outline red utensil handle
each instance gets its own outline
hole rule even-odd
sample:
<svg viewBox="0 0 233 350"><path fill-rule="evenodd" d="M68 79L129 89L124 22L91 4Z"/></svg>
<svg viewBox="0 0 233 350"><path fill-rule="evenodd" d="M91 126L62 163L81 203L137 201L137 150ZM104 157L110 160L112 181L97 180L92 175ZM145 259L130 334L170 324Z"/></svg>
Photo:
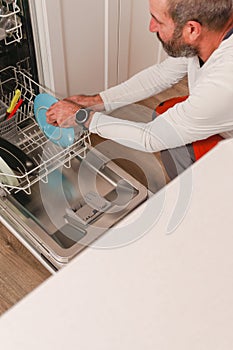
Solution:
<svg viewBox="0 0 233 350"><path fill-rule="evenodd" d="M15 114L18 109L19 109L23 102L23 99L20 99L11 113L7 116L6 120L8 120L12 118Z"/></svg>

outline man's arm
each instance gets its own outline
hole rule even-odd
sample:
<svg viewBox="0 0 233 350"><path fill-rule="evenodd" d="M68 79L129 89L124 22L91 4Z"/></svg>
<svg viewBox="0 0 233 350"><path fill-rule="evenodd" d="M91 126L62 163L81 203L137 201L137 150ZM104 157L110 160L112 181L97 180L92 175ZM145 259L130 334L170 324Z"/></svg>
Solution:
<svg viewBox="0 0 233 350"><path fill-rule="evenodd" d="M104 103L99 93L95 95L75 95L68 97L65 98L64 101L67 101L75 103L82 107L86 108L88 107L96 111L103 111L104 109Z"/></svg>
<svg viewBox="0 0 233 350"><path fill-rule="evenodd" d="M104 105L102 99L99 95L90 96L82 95L73 95L75 96L68 97L64 99L51 106L48 110L46 114L47 122L55 126L66 127L76 126L75 117L75 113L81 108L85 108L89 107L95 111L104 111ZM88 126L89 124L91 120L88 120Z"/></svg>
<svg viewBox="0 0 233 350"><path fill-rule="evenodd" d="M174 58L170 57L161 63L151 66L138 73L128 80L120 84L100 93L100 95L104 103L106 112L128 105L155 95L163 91L172 86L183 78L187 74L188 64L188 58Z"/></svg>
<svg viewBox="0 0 233 350"><path fill-rule="evenodd" d="M184 77L187 72L187 58L168 58L162 63L150 67L142 71L123 83L104 91L99 94L93 96L79 95L70 96L54 105L47 111L47 121L53 125L66 126L70 126L74 125L74 116L72 120L69 110L74 114L80 107L88 107L98 112L105 109L107 112L143 99L160 92L171 86Z"/></svg>

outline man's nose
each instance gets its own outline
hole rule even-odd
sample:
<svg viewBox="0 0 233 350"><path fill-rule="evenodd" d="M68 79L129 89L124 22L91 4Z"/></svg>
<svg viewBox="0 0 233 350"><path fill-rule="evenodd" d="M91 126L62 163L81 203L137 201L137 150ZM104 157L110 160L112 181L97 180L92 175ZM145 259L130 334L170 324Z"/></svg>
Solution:
<svg viewBox="0 0 233 350"><path fill-rule="evenodd" d="M155 33L153 32L157 32L159 31L158 24L153 17L152 19L151 17L149 28L150 32L151 32Z"/></svg>

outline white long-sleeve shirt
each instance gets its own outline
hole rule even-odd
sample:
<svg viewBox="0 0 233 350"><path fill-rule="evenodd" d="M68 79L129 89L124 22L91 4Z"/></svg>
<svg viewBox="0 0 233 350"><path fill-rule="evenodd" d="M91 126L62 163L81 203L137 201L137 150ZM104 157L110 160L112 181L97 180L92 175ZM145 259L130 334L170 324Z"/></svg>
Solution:
<svg viewBox="0 0 233 350"><path fill-rule="evenodd" d="M204 139L212 135L221 134L225 137L233 137L233 34L228 39L224 40L201 68L198 57L188 58L169 58L160 64L149 67L125 82L119 85L102 92L101 95L107 112L122 106L147 98L164 90L180 80L188 73L189 98L185 101L174 106L151 122L147 123L138 123L115 118L98 112L94 114L90 127L90 131L132 148L149 152L155 152L188 144L198 140Z"/></svg>

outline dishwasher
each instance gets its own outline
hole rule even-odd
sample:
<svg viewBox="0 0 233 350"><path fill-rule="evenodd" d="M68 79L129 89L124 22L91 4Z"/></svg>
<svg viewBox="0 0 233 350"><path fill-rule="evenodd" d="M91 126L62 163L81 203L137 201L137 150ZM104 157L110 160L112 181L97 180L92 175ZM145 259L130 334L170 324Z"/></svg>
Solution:
<svg viewBox="0 0 233 350"><path fill-rule="evenodd" d="M34 81L24 72L12 66L0 70L0 98L2 109L10 105L14 91L20 90L23 103L12 118L5 120L0 120L0 134L1 140L6 141L18 149L32 161L33 166L28 169L20 166L12 166L9 158L4 167L0 164L0 215L2 223L8 227L12 233L16 232L19 237L42 259L55 270L62 268L83 250L97 240L113 226L147 199L148 193L146 187L107 157L92 146L89 132L74 128L74 142L67 147L52 142L47 138L38 125L34 113L34 100L37 94L49 92ZM0 161L5 151L4 147L0 146ZM17 152L12 151L10 155L17 158Z"/></svg>

